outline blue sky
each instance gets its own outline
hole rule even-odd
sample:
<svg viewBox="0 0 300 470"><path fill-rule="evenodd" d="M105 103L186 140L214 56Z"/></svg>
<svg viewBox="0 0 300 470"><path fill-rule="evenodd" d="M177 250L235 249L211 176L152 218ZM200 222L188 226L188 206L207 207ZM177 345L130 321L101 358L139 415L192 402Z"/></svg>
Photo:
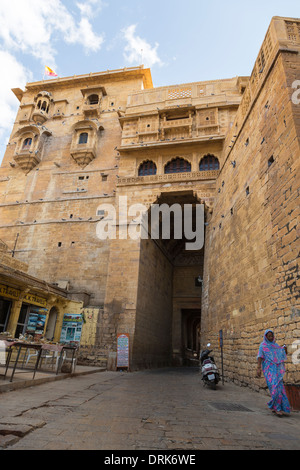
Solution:
<svg viewBox="0 0 300 470"><path fill-rule="evenodd" d="M0 0L0 59L2 73L0 79L0 162L4 153L19 104L16 98L10 90L18 87L24 89L26 83L43 79L44 66L49 65L61 77L143 64L151 69L154 86L160 86L213 79L229 78L239 75L250 75L255 61L272 16L300 17L299 0L254 0L250 1L224 0L205 1L201 0L62 0Z"/></svg>

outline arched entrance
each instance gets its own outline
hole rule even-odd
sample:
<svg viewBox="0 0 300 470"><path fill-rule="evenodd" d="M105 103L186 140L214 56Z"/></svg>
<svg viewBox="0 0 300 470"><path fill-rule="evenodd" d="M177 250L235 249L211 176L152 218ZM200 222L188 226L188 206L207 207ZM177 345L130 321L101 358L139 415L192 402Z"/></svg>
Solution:
<svg viewBox="0 0 300 470"><path fill-rule="evenodd" d="M191 238L185 236L186 232L182 229L182 237L179 236L179 227L174 215L170 214L169 234L162 236L164 219L162 215L154 221L148 212L148 238L141 240L135 325L132 359L136 367L153 367L163 365L175 365L192 364L196 353L199 358L200 341L199 337L200 331L202 283L198 279L203 279L204 247L193 250L187 248ZM200 204L204 213L204 206L193 191L163 192L154 204L171 207L175 204L184 212L184 208L188 205L192 210L192 220L193 232L197 232L196 227L197 223L203 224L200 230L204 231L204 219L197 222L198 208ZM157 225L154 231L158 236L153 239L153 224ZM182 217L182 228L184 228L184 217Z"/></svg>
<svg viewBox="0 0 300 470"><path fill-rule="evenodd" d="M58 315L58 311L56 307L52 307L49 313L49 316L47 324L45 336L47 340L51 341L54 339L55 331L56 324Z"/></svg>

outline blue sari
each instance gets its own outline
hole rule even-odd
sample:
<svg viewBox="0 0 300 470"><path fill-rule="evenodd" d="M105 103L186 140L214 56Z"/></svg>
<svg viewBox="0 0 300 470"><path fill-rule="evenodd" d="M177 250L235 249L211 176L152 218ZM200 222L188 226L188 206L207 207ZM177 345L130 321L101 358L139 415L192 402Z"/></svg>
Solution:
<svg viewBox="0 0 300 470"><path fill-rule="evenodd" d="M290 405L285 390L283 382L283 378L285 371L285 367L286 353L284 348L275 343L275 337L273 337L273 341L268 341L266 334L273 330L267 329L264 335L264 339L259 348L258 358L262 358L262 368L271 396L271 400L268 404L268 407L272 410L279 412L290 413Z"/></svg>

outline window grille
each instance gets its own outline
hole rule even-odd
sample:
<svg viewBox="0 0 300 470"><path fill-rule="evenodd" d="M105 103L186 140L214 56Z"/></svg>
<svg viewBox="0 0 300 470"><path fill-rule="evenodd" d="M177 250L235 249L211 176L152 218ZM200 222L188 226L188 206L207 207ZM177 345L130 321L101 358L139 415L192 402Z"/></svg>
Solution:
<svg viewBox="0 0 300 470"><path fill-rule="evenodd" d="M188 98L192 96L192 89L190 88L180 88L176 89L172 89L168 90L168 94L167 99L173 99Z"/></svg>
<svg viewBox="0 0 300 470"><path fill-rule="evenodd" d="M169 162L165 167L165 174L176 173L191 172L191 164L186 160L182 158L177 158Z"/></svg>
<svg viewBox="0 0 300 470"><path fill-rule="evenodd" d="M99 96L95 94L92 94L94 95L90 95L88 98L88 101L90 105L94 105L99 103Z"/></svg>
<svg viewBox="0 0 300 470"><path fill-rule="evenodd" d="M32 142L32 138L26 138L23 143L22 149L29 149L31 146Z"/></svg>
<svg viewBox="0 0 300 470"><path fill-rule="evenodd" d="M215 156L211 155L205 155L200 162L199 169L200 171L204 171L219 170L219 161Z"/></svg>
<svg viewBox="0 0 300 470"><path fill-rule="evenodd" d="M88 133L81 133L79 137L79 144L86 144L88 140Z"/></svg>
<svg viewBox="0 0 300 470"><path fill-rule="evenodd" d="M156 175L157 169L155 163L152 161L147 161L145 162L144 162L140 165L138 173L138 176L145 176L152 175Z"/></svg>

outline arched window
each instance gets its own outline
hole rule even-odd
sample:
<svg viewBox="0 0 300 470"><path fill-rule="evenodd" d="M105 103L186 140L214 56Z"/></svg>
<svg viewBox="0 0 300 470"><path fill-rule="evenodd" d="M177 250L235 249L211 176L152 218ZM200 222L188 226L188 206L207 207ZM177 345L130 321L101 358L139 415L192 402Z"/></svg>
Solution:
<svg viewBox="0 0 300 470"><path fill-rule="evenodd" d="M39 110L41 107L41 100L40 99L37 106Z"/></svg>
<svg viewBox="0 0 300 470"><path fill-rule="evenodd" d="M81 144L86 144L88 140L88 133L85 132L80 134L78 143Z"/></svg>
<svg viewBox="0 0 300 470"><path fill-rule="evenodd" d="M156 175L157 169L157 168L154 162L152 161L144 161L140 166L138 172L138 176L145 176L152 175Z"/></svg>
<svg viewBox="0 0 300 470"><path fill-rule="evenodd" d="M92 105L98 104L99 100L99 96L97 94L93 94L89 96L88 99L89 104Z"/></svg>
<svg viewBox="0 0 300 470"><path fill-rule="evenodd" d="M29 149L31 146L32 142L32 138L26 138L23 143L22 148L22 149L26 150L24 149Z"/></svg>
<svg viewBox="0 0 300 470"><path fill-rule="evenodd" d="M41 110L46 111L47 111L47 103L48 102L44 101L41 107Z"/></svg>
<svg viewBox="0 0 300 470"><path fill-rule="evenodd" d="M165 167L164 174L176 173L191 172L191 164L186 160L179 157L169 162Z"/></svg>
<svg viewBox="0 0 300 470"><path fill-rule="evenodd" d="M199 169L200 171L219 170L220 166L219 165L219 160L214 155L210 155L210 154L203 157L200 162Z"/></svg>

